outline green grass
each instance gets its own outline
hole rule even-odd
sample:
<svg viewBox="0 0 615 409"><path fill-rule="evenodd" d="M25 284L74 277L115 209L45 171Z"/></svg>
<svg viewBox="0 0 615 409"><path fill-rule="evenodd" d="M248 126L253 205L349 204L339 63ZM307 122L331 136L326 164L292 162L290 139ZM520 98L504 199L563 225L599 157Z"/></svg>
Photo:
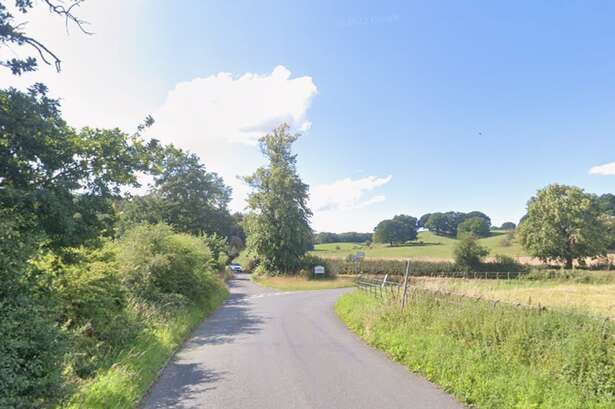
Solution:
<svg viewBox="0 0 615 409"><path fill-rule="evenodd" d="M318 290L351 287L354 285L354 281L349 277L322 278L316 279L307 279L303 277L288 277L279 276L275 277L264 277L254 280L259 284L267 287L285 291Z"/></svg>
<svg viewBox="0 0 615 409"><path fill-rule="evenodd" d="M603 409L615 407L615 329L614 324L580 315L565 314L554 311L540 312L474 301L438 299L430 295L416 295L403 313L397 305L382 303L358 290L340 297L335 310L344 322L373 346L384 351L393 359L434 382L466 404L478 408L527 409Z"/></svg>
<svg viewBox="0 0 615 409"><path fill-rule="evenodd" d="M451 260L453 256L454 247L457 242L456 239L446 237L438 236L428 231L418 232L417 241L411 245L391 247L385 244L373 244L371 248L359 243L337 243L317 244L312 254L322 257L329 257L342 258L360 251L365 253L366 257L377 258L405 258L447 260ZM492 236L480 239L479 243L489 249L491 257L497 254L516 257L526 255L519 243L514 241L510 246L503 246L502 241L506 235L499 232L493 232Z"/></svg>
<svg viewBox="0 0 615 409"><path fill-rule="evenodd" d="M60 408L77 409L83 408L94 409L126 409L135 407L157 377L160 371L174 352L201 321L218 307L228 294L227 290L221 285L203 305L186 308L168 316L163 320L158 319L154 322L149 322L145 331L138 336L136 342L129 348L118 352L109 358L107 367L99 371L93 379L79 386L75 394Z"/></svg>
<svg viewBox="0 0 615 409"><path fill-rule="evenodd" d="M615 272L597 271L590 273L596 277L593 282L580 282L573 279L559 280L561 279L539 280L526 279L516 280L493 280L417 277L412 279L411 284L435 290L441 290L469 296L512 303L530 304L565 310L574 310L599 316L615 319Z"/></svg>

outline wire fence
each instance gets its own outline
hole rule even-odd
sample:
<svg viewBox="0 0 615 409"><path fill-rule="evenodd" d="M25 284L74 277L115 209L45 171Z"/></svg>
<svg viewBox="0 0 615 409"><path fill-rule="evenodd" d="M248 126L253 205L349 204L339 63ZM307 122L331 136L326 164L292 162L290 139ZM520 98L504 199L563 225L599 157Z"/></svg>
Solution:
<svg viewBox="0 0 615 409"><path fill-rule="evenodd" d="M412 280L407 271L404 277L397 275L373 276L361 274L356 277L355 284L359 289L383 301L385 300L399 304L403 310L409 303L409 299L420 294L436 298L440 302L457 305L462 305L465 301L482 302L488 304L495 308L499 306L504 306L526 310L535 311L539 313L556 309L548 307L540 303L530 304L505 300L495 299L490 297L469 295L441 289L428 288L417 285L416 282L412 285ZM609 325L610 317L593 316L588 314L589 318L604 321L605 326ZM566 312L558 309L556 310L559 312Z"/></svg>

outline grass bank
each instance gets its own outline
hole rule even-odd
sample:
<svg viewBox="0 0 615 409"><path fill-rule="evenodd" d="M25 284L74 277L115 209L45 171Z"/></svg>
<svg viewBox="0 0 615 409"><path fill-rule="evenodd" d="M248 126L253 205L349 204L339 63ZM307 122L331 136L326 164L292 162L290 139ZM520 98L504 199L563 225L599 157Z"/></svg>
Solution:
<svg viewBox="0 0 615 409"><path fill-rule="evenodd" d="M284 291L318 290L351 287L354 285L353 279L350 277L339 277L327 278L309 279L302 277L289 277L278 276L274 277L264 277L256 279L255 282L263 286Z"/></svg>
<svg viewBox="0 0 615 409"><path fill-rule="evenodd" d="M107 358L106 363L97 373L94 378L80 385L67 403L63 404L59 408L76 409L84 408L93 409L126 409L135 407L157 377L160 371L175 351L199 323L219 306L229 293L220 282L219 288L209 294L209 298L199 305L193 305L162 315L155 315L150 317L145 324L144 329L136 338L134 343L123 349L112 354Z"/></svg>
<svg viewBox="0 0 615 409"><path fill-rule="evenodd" d="M615 407L615 326L611 323L581 315L566 314L554 311L539 312L480 302L456 299L442 299L426 294L422 295L414 294L406 311L401 312L398 305L388 305L358 291L341 296L336 306L336 312L347 325L373 346L384 351L392 358L437 384L466 404L481 408L523 409L528 408L557 409L605 409Z"/></svg>

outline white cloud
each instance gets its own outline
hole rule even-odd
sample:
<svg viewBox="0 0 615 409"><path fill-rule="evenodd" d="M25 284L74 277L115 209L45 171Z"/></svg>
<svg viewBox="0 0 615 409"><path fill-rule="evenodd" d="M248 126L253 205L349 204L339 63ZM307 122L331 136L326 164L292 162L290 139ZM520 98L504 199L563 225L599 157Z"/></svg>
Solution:
<svg viewBox="0 0 615 409"><path fill-rule="evenodd" d="M311 124L306 118L312 99L317 93L317 88L310 76L291 78L291 72L283 66L276 66L270 74L261 75L249 73L237 77L226 72L177 84L170 92L162 105L153 115L156 121L149 134L163 141L197 153L209 169L218 172L233 189L233 200L230 208L242 211L249 188L236 177L250 174L263 160L256 146L257 139L282 122L287 122L294 131L307 131Z"/></svg>
<svg viewBox="0 0 615 409"><path fill-rule="evenodd" d="M611 162L605 164L592 167L589 172L590 174L601 175L615 175L615 162Z"/></svg>
<svg viewBox="0 0 615 409"><path fill-rule="evenodd" d="M386 184L392 179L391 175L384 177L369 176L364 178L354 180L350 178L341 179L329 184L317 185L311 189L311 196L310 205L314 212L320 212L334 210L347 210L364 207L371 204L384 201L385 197L382 195L366 198L366 196L370 191Z"/></svg>

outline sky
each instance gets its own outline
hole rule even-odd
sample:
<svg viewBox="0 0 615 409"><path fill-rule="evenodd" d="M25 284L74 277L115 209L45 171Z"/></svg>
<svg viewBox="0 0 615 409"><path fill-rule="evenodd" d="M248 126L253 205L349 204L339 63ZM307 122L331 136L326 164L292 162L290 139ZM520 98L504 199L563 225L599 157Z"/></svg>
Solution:
<svg viewBox="0 0 615 409"><path fill-rule="evenodd" d="M64 116L72 126L119 127L131 133L148 113L157 121L147 135L198 153L207 168L220 174L233 189L232 210L244 210L248 188L238 179L264 163L256 139L283 121L303 135L295 145L300 175L310 186L313 229L320 231L371 231L379 221L401 213L419 217L424 213L449 210L486 212L495 224L519 220L531 195L549 183L575 184L597 195L615 190L615 1L540 0L508 2L474 1L406 1L398 2L324 1L86 0L76 14L89 22L90 37L52 16L43 8L17 19L28 22L28 29L62 58L62 72L43 66L37 73L16 77L0 70L0 86L25 87L37 81L47 83L52 95L61 98ZM26 49L14 48L0 55L28 55Z"/></svg>

